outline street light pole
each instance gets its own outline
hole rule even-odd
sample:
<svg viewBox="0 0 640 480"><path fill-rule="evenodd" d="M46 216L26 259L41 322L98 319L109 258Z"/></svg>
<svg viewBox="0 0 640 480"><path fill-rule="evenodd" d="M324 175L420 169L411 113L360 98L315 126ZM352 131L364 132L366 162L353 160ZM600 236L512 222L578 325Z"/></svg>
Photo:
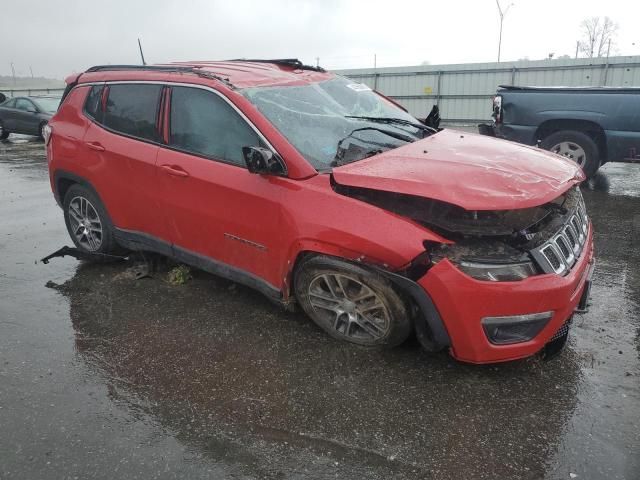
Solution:
<svg viewBox="0 0 640 480"><path fill-rule="evenodd" d="M496 6L497 4L500 20L499 36L498 53L498 57L497 61L500 62L501 52L502 33L503 29L503 22L504 18L513 4L513 3L509 4L504 11L501 6L499 0L496 0Z"/></svg>

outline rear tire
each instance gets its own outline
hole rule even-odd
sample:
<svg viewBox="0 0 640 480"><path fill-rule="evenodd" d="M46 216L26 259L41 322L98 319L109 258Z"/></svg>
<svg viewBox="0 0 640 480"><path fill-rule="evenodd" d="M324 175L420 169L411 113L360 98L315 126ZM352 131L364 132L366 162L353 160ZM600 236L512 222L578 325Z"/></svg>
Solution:
<svg viewBox="0 0 640 480"><path fill-rule="evenodd" d="M317 325L334 338L365 346L380 347L392 347L400 344L406 340L413 328L411 317L406 304L385 277L371 270L335 258L324 256L314 256L306 260L296 269L294 283L295 294L299 304L307 314Z"/></svg>
<svg viewBox="0 0 640 480"><path fill-rule="evenodd" d="M97 261L110 261L112 258L100 256L118 254L122 251L116 243L114 235L115 230L108 214L100 199L91 189L75 183L69 188L64 197L63 207L65 223L70 236L77 248L87 253L98 254L93 257Z"/></svg>
<svg viewBox="0 0 640 480"><path fill-rule="evenodd" d="M577 163L583 170L587 178L591 178L596 173L600 166L600 154L598 146L593 139L586 134L578 131L566 130L562 130L554 133L543 139L540 146L544 149L548 150L565 157Z"/></svg>
<svg viewBox="0 0 640 480"><path fill-rule="evenodd" d="M10 132L5 129L3 124L0 120L0 140L4 140L8 138L10 134Z"/></svg>

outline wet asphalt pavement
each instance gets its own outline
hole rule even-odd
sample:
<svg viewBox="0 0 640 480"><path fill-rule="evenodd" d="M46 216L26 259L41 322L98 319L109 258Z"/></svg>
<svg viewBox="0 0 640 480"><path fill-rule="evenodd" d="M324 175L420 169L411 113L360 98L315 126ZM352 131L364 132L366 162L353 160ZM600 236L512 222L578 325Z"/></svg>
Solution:
<svg viewBox="0 0 640 480"><path fill-rule="evenodd" d="M389 351L375 351L342 344L325 335L300 313L285 313L249 289L198 271L184 286L167 283L164 265L150 278L135 280L135 268L127 262L96 266L65 257L44 265L35 261L64 245L72 245L50 191L42 143L17 139L0 145L0 479L116 478L421 479L640 479L640 165L609 164L583 192L596 229L597 262L590 313L575 317L567 350L551 363L533 359L494 366L463 366L444 354L428 355L413 342Z"/></svg>

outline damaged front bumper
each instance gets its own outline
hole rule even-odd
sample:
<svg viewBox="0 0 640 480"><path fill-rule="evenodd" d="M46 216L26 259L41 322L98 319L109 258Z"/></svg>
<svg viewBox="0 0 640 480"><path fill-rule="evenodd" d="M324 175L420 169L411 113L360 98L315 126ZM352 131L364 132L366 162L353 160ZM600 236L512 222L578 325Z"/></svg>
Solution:
<svg viewBox="0 0 640 480"><path fill-rule="evenodd" d="M533 276L520 281L506 282L491 282L476 280L465 274L447 259L438 262L417 283L428 293L445 325L450 342L450 351L453 357L461 361L473 363L490 363L514 360L534 355L542 350L571 317L579 305L585 306L594 262L592 230L590 225L582 254L569 273L563 276L552 273ZM551 311L544 324L532 339L517 343L497 344L490 341L481 320L488 318L529 315Z"/></svg>

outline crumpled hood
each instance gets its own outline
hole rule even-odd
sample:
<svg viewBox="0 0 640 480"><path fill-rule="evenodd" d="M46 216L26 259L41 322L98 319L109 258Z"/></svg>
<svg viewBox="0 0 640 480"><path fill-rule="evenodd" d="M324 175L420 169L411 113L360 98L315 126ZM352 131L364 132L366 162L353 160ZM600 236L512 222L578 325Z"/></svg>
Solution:
<svg viewBox="0 0 640 480"><path fill-rule="evenodd" d="M582 170L575 163L543 150L485 136L454 130L446 129L427 138L378 155L333 169L333 179L337 184L406 194L447 202L469 210L505 210L534 207L551 201L585 178Z"/></svg>

